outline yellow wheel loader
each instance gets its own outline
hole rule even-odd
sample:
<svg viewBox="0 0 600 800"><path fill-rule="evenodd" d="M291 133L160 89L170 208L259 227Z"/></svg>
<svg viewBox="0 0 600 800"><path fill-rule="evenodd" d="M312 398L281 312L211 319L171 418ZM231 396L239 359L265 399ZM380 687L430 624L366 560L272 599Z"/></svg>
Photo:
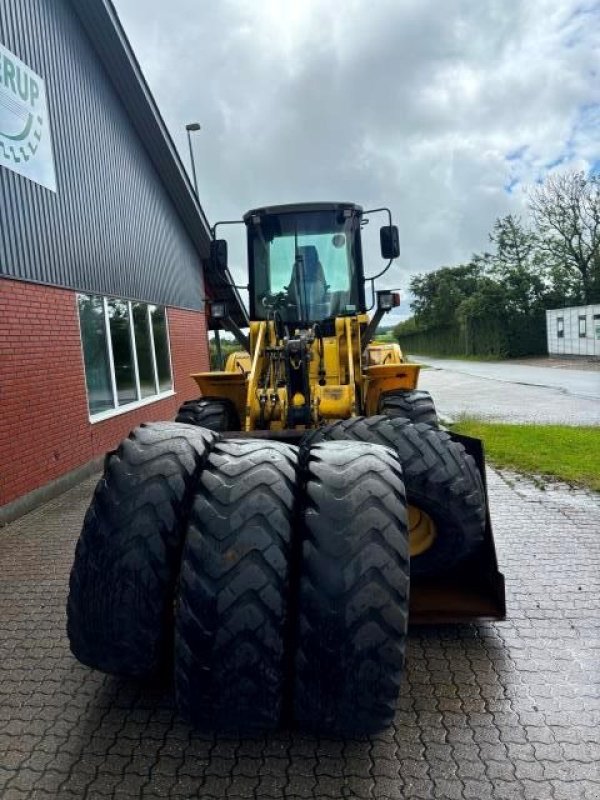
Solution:
<svg viewBox="0 0 600 800"><path fill-rule="evenodd" d="M406 362L398 344L372 341L383 315L400 303L396 292L374 288L399 253L399 237L388 209L365 210L351 203L312 203L254 209L244 216L248 248L249 333L243 332L227 302L235 289L227 264L227 242L214 236L208 268L224 293L210 302L211 327L232 332L241 346L220 370L193 374L202 396L182 404L175 422L140 426L108 457L77 546L68 605L68 629L72 650L83 663L111 672L143 677L172 667L178 708L196 725L233 729L267 729L290 723L329 733L369 732L387 726L393 717L403 665L408 622L431 623L503 619L505 613L503 577L498 571L488 508L482 443L441 429L431 396L417 388L420 366ZM365 277L360 230L379 212L388 216L380 232L381 256L388 262L377 274Z"/></svg>

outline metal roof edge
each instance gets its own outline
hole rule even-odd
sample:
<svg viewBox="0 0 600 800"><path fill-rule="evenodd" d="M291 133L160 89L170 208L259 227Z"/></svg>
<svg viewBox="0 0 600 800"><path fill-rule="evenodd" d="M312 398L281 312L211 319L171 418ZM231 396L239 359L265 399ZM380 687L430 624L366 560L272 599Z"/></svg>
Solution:
<svg viewBox="0 0 600 800"><path fill-rule="evenodd" d="M68 0L80 20L124 105L126 110L189 235L202 258L208 257L211 235L210 226L177 150L143 74L111 0Z"/></svg>

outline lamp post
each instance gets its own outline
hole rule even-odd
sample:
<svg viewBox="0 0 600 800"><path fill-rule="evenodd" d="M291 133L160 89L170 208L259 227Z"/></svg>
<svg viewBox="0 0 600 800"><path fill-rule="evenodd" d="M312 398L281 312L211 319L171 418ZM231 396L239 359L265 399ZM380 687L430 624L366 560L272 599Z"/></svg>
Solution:
<svg viewBox="0 0 600 800"><path fill-rule="evenodd" d="M195 132L201 130L201 127L199 123L188 123L186 127L191 162L193 181L196 195L198 198L198 190L196 172L195 163L191 139L191 132Z"/></svg>
<svg viewBox="0 0 600 800"><path fill-rule="evenodd" d="M186 128L190 157L193 181L196 197L198 197L198 189L195 163L191 138L191 132L196 132L201 130L201 125L198 123L189 123L185 126ZM217 365L219 369L222 369L222 356L219 327L215 327L215 341L217 353Z"/></svg>
<svg viewBox="0 0 600 800"><path fill-rule="evenodd" d="M201 130L201 125L198 123L187 123L186 128L190 157L194 187L196 196L198 197L198 189L195 163L191 138L191 132L196 132ZM220 371L223 367L219 323L217 323L214 332L217 355L217 366Z"/></svg>

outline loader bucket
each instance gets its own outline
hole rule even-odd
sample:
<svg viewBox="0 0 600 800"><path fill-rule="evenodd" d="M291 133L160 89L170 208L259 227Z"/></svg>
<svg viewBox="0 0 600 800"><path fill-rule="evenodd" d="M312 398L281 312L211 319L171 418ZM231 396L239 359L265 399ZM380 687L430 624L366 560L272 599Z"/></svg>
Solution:
<svg viewBox="0 0 600 800"><path fill-rule="evenodd" d="M483 445L480 440L450 432L451 438L463 445L465 449L475 460L483 482L486 506L486 518L484 540L482 547L450 573L430 578L411 578L409 620L411 624L463 623L502 620L506 617L504 579L498 568L489 510ZM256 431L249 432L229 432L222 434L226 438L243 438L247 437L273 439L298 445L304 432L296 430Z"/></svg>
<svg viewBox="0 0 600 800"><path fill-rule="evenodd" d="M484 448L480 440L449 431L451 438L463 445L476 462L484 487L486 506L486 522L483 546L477 553L464 561L451 574L429 578L416 578L411 581L410 622L416 624L434 624L504 620L506 615L504 578L498 567L490 517L485 468Z"/></svg>

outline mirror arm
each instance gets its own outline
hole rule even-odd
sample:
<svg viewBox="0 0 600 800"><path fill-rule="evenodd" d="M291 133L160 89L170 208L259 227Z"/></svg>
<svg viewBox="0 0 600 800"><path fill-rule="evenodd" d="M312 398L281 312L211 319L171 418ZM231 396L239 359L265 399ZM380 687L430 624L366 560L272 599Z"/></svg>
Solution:
<svg viewBox="0 0 600 800"><path fill-rule="evenodd" d="M373 276L366 277L365 280L366 281L368 280L373 281L379 278L385 274L387 272L394 260L395 259L390 259L384 269L379 273ZM374 291L374 287L373 285L373 289Z"/></svg>
<svg viewBox="0 0 600 800"><path fill-rule="evenodd" d="M219 225L233 225L244 224L244 220L223 220L215 223L210 230L213 240L216 240L216 230Z"/></svg>
<svg viewBox="0 0 600 800"><path fill-rule="evenodd" d="M390 209L386 207L372 209L365 211L363 211L361 215L362 216L375 213L386 212L388 216L388 223L390 227L392 224L392 217Z"/></svg>
<svg viewBox="0 0 600 800"><path fill-rule="evenodd" d="M382 212L386 212L388 217L388 223L391 228L392 224L392 217L390 209L386 207L371 209L362 213L364 215ZM373 281L384 275L390 267L394 259L390 259L384 269L379 273L373 276L365 277L364 281ZM370 310L374 307L375 301L375 296L374 283L372 283L373 302L368 310Z"/></svg>
<svg viewBox="0 0 600 800"><path fill-rule="evenodd" d="M365 283L370 280L371 284L372 300L371 305L365 310L368 312L372 310L375 306L376 301L375 288L374 281L376 280L373 278L365 278Z"/></svg>

